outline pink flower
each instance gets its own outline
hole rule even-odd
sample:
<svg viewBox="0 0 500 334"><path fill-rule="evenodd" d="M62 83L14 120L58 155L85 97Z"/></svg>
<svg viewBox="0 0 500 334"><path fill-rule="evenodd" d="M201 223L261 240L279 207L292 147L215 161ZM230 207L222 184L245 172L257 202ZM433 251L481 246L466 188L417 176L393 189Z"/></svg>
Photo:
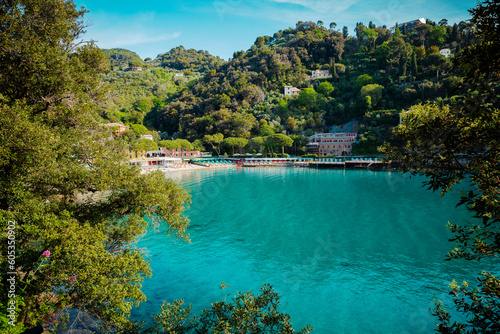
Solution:
<svg viewBox="0 0 500 334"><path fill-rule="evenodd" d="M42 255L43 256L47 256L45 257L49 258L51 253L49 253L51 252L47 250L43 252Z"/></svg>
<svg viewBox="0 0 500 334"><path fill-rule="evenodd" d="M70 278L70 281L71 285L74 285L74 280L75 282L76 278L73 274Z"/></svg>

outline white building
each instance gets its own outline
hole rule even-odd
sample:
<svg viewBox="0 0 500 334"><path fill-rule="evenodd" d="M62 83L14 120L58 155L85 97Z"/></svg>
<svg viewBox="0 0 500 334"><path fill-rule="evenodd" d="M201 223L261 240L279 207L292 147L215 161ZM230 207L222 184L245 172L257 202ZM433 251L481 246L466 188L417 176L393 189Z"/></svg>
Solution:
<svg viewBox="0 0 500 334"><path fill-rule="evenodd" d="M308 80L333 78L332 77L332 75L331 75L329 70L313 70L311 76L308 76Z"/></svg>
<svg viewBox="0 0 500 334"><path fill-rule="evenodd" d="M352 146L357 140L357 133L317 133L310 137L308 146L316 150L318 155L321 156L331 155L344 156L350 155L352 152Z"/></svg>
<svg viewBox="0 0 500 334"><path fill-rule="evenodd" d="M425 24L426 24L426 22L425 18L420 18L420 19L407 22L401 23L398 24L398 28L399 28L401 32L403 28L406 24L406 28L407 32L409 32L413 30L420 25Z"/></svg>
<svg viewBox="0 0 500 334"><path fill-rule="evenodd" d="M154 141L153 136L151 135L141 135L141 137L139 138L144 139L149 139Z"/></svg>
<svg viewBox="0 0 500 334"><path fill-rule="evenodd" d="M285 86L284 89L284 95L287 96L294 96L298 95L301 91L301 89L291 86Z"/></svg>
<svg viewBox="0 0 500 334"><path fill-rule="evenodd" d="M448 58L448 56L449 58L451 54L451 50L448 48L446 48L441 50L438 52Z"/></svg>

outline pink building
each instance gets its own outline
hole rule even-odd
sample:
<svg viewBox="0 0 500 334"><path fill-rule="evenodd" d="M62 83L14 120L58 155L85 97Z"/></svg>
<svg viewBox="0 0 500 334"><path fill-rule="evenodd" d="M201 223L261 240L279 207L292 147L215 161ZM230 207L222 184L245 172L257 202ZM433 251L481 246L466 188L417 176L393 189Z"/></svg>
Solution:
<svg viewBox="0 0 500 334"><path fill-rule="evenodd" d="M160 148L161 151L163 155L167 157L182 158L188 158L201 157L201 152L199 151L189 150L185 150L181 148L179 149L175 149L169 150L165 148Z"/></svg>
<svg viewBox="0 0 500 334"><path fill-rule="evenodd" d="M357 133L317 133L310 137L308 147L314 148L319 156L333 155L342 156L346 156L352 154L352 145L357 139Z"/></svg>

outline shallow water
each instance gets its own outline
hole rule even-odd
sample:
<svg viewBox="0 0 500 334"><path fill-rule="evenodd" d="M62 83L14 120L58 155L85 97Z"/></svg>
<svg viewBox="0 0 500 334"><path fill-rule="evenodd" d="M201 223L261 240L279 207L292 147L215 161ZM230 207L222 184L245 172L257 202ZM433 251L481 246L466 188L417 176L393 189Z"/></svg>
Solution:
<svg viewBox="0 0 500 334"><path fill-rule="evenodd" d="M163 300L184 299L187 304L192 304L195 313L223 297L219 287L222 282L230 285L226 292L232 295L239 291L258 291L262 284L270 283L281 296L282 310L289 314L296 330L310 323L316 333L428 333L434 330L436 320L429 311L435 297L449 302L448 285L452 279L471 281L483 267L471 262L459 261L444 262L445 254L454 247L448 240L451 235L446 227L446 222L462 223L470 218L465 209L455 208L460 193L452 193L443 197L422 188L422 178L412 179L397 172L377 172L361 170L320 170L301 168L238 168L240 169L192 171L179 176L181 185L191 192L193 202L187 214L191 220L189 231L192 243L170 239L160 232L150 232L141 238L137 246L147 248L154 277L145 280L142 287L149 300L132 312L135 319L150 320L149 314L158 314Z"/></svg>

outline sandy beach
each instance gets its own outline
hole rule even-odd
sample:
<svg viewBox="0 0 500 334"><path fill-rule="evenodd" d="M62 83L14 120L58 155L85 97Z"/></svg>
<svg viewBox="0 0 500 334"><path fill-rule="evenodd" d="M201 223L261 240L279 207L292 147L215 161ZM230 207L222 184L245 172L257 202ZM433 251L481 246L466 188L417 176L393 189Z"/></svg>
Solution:
<svg viewBox="0 0 500 334"><path fill-rule="evenodd" d="M181 171L201 170L220 169L235 168L236 166L231 164L227 165L223 165L215 166L217 165L212 165L208 167L203 166L194 164L187 164L189 165L184 165L176 167L170 167L166 168L162 167L151 167L143 168L142 172L143 174L158 170L159 170L164 173L173 173Z"/></svg>

